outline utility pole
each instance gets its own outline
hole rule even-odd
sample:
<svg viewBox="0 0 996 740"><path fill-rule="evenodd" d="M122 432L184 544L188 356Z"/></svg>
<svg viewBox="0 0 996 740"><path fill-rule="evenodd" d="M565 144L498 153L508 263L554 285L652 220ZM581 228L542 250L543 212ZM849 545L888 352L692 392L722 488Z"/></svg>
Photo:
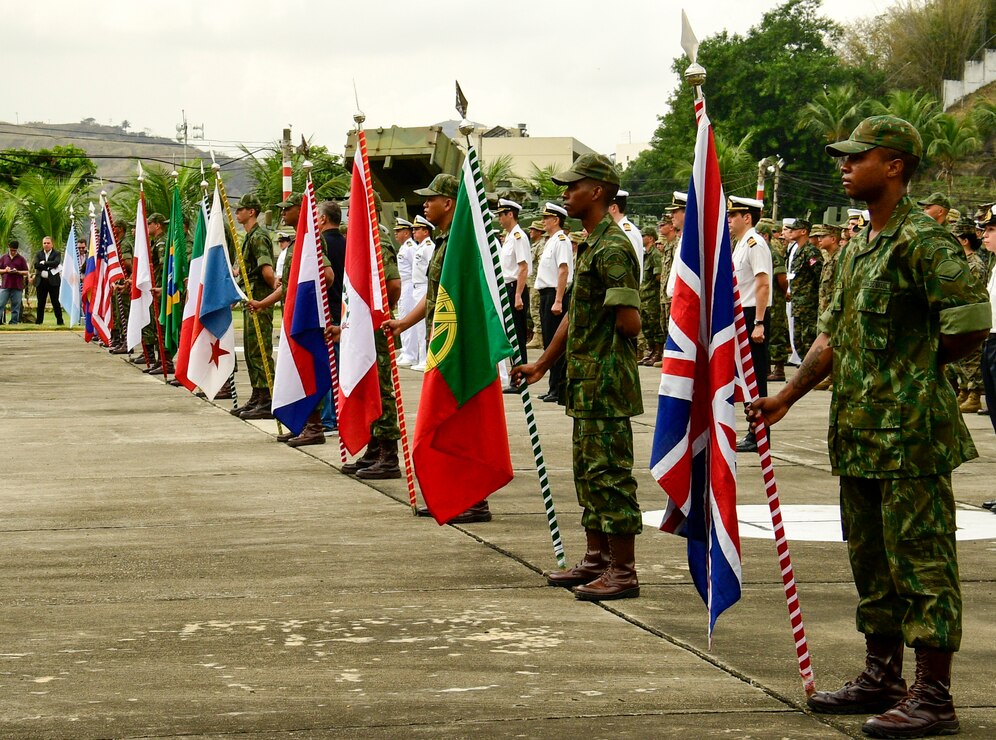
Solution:
<svg viewBox="0 0 996 740"><path fill-rule="evenodd" d="M185 114L185 110L181 110L182 121L176 125L177 136L176 137L177 141L183 144L183 158L184 164L186 164L187 158L188 128L187 120Z"/></svg>
<svg viewBox="0 0 996 740"><path fill-rule="evenodd" d="M775 155L774 162L771 166L773 169L773 182L772 219L777 221L778 209L778 198L780 178L780 174L781 170L784 165L784 161L779 155Z"/></svg>
<svg viewBox="0 0 996 740"><path fill-rule="evenodd" d="M291 129L290 125L283 129L282 148L282 165L283 199L285 200L293 193L292 174L292 158Z"/></svg>

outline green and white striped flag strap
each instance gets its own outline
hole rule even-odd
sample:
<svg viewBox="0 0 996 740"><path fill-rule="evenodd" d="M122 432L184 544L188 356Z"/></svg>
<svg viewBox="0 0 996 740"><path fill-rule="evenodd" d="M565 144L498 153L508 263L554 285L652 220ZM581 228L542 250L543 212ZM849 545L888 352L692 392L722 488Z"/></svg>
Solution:
<svg viewBox="0 0 996 740"><path fill-rule="evenodd" d="M489 209L479 162L475 148L468 142L467 157L486 232L497 283L499 287L498 293L501 303L503 323L507 337L514 350L511 360L513 365L522 364L522 359L515 331L512 310L507 294L502 288L498 238ZM553 499L530 394L526 382L518 386L535 461L542 496L551 536L555 556L560 568L566 568L566 563L563 545L555 511Z"/></svg>

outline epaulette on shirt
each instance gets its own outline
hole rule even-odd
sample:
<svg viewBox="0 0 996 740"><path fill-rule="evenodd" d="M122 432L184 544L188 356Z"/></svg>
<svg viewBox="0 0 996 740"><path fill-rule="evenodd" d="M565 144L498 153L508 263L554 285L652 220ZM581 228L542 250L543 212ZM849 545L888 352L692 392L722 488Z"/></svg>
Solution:
<svg viewBox="0 0 996 740"><path fill-rule="evenodd" d="M755 246L757 242L756 241L753 237L749 237L747 243L748 248Z"/></svg>
<svg viewBox="0 0 996 740"><path fill-rule="evenodd" d="M522 231L521 227L517 226L511 232L513 239L525 238L524 232Z"/></svg>
<svg viewBox="0 0 996 740"><path fill-rule="evenodd" d="M625 222L623 225L623 230L628 231L632 230L632 224L629 222Z"/></svg>
<svg viewBox="0 0 996 740"><path fill-rule="evenodd" d="M568 236L567 238L562 232L559 236L559 239L562 240L568 240Z"/></svg>

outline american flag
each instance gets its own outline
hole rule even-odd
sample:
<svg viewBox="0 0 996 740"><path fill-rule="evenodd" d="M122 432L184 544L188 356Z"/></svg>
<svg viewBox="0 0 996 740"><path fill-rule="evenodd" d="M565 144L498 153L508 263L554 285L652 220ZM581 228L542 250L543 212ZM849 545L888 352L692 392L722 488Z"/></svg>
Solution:
<svg viewBox="0 0 996 740"><path fill-rule="evenodd" d="M688 538L688 562L693 580L708 609L710 642L717 616L740 599L742 575L736 504L736 445L734 400L737 396L737 350L734 317L734 277L730 239L726 218L726 199L723 191L711 124L705 112L703 100L696 102L698 125L694 164L689 190L684 230L675 266L677 278L671 306L671 318L662 366L657 419L651 458L651 472L669 497L661 529Z"/></svg>
<svg viewBox="0 0 996 740"><path fill-rule="evenodd" d="M98 244L96 254L96 269L97 273L92 310L92 323L97 334L105 344L110 344L113 325L112 303L113 297L113 284L125 277L120 263L116 242L113 234L111 217L107 203L102 197L102 209Z"/></svg>

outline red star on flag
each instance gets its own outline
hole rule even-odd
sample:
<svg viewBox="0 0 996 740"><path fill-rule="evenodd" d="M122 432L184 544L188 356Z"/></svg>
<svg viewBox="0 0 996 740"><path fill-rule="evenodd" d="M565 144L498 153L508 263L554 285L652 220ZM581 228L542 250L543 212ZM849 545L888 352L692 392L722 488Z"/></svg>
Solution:
<svg viewBox="0 0 996 740"><path fill-rule="evenodd" d="M220 347L220 338L210 345L212 354L210 360L216 367L220 366L218 360L225 355L230 354L228 351Z"/></svg>

